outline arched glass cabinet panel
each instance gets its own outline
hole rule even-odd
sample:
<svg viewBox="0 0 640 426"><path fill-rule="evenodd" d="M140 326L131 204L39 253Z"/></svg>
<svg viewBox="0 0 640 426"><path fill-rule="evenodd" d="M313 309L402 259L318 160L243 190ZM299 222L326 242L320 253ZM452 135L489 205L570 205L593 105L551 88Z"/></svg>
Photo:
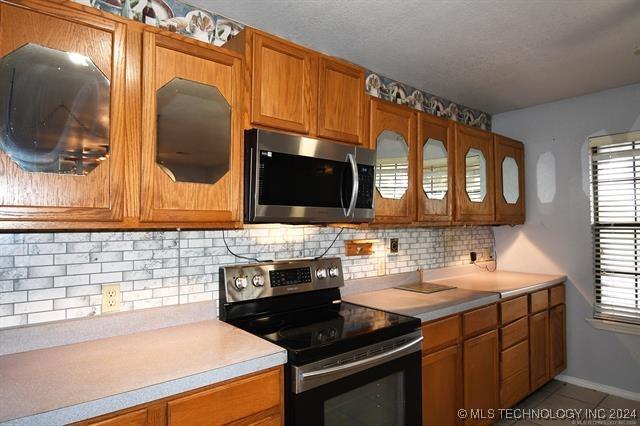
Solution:
<svg viewBox="0 0 640 426"><path fill-rule="evenodd" d="M403 136L394 131L384 130L377 138L376 142L377 150L376 168L375 181L376 187L382 197L389 199L402 199L408 188L408 146L406 141Z"/></svg>
<svg viewBox="0 0 640 426"><path fill-rule="evenodd" d="M231 135L231 107L216 87L180 78L174 78L157 91L157 139L156 162L171 179L177 182L187 182L212 184L218 181L229 171L230 165Z"/></svg>
<svg viewBox="0 0 640 426"><path fill-rule="evenodd" d="M466 191L469 198L472 202L482 202L486 196L487 190L487 169L486 160L482 151L472 148L467 151L465 158Z"/></svg>
<svg viewBox="0 0 640 426"><path fill-rule="evenodd" d="M502 165L502 184L503 196L507 204L516 204L519 198L519 172L517 163L513 157L508 156L504 158Z"/></svg>
<svg viewBox="0 0 640 426"><path fill-rule="evenodd" d="M0 59L0 149L25 171L75 175L87 175L109 156L110 94L110 82L106 77L88 57L77 53L57 50L30 43L18 48Z"/></svg>
<svg viewBox="0 0 640 426"><path fill-rule="evenodd" d="M423 190L428 199L443 200L448 190L448 154L443 142L435 139L429 138L425 143L423 147L423 178L422 182Z"/></svg>

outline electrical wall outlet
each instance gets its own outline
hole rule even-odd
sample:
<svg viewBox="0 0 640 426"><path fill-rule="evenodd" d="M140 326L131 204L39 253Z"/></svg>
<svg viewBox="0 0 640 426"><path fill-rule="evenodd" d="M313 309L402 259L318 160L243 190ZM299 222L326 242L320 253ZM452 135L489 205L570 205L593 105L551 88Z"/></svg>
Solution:
<svg viewBox="0 0 640 426"><path fill-rule="evenodd" d="M399 238L390 238L389 249L390 253L395 254L397 254L399 250Z"/></svg>
<svg viewBox="0 0 640 426"><path fill-rule="evenodd" d="M470 259L471 263L476 262L477 260L477 253L473 251L471 252L470 253Z"/></svg>
<svg viewBox="0 0 640 426"><path fill-rule="evenodd" d="M112 312L119 311L121 306L121 301L120 284L113 284L111 285L102 285L102 306L101 310L103 313L108 312Z"/></svg>

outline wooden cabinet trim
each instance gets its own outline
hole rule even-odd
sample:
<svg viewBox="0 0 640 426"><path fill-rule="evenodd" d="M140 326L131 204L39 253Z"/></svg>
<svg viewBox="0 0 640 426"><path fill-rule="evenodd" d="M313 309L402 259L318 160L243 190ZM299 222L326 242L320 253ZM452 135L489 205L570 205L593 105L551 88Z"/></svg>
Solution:
<svg viewBox="0 0 640 426"><path fill-rule="evenodd" d="M550 377L554 377L567 368L566 324L566 307L563 303L554 307L549 310L549 359Z"/></svg>
<svg viewBox="0 0 640 426"><path fill-rule="evenodd" d="M529 329L528 324L528 317L524 317L506 326L502 327L500 331L501 337L501 349L504 350L510 347L519 342L528 338Z"/></svg>
<svg viewBox="0 0 640 426"><path fill-rule="evenodd" d="M530 358L530 382L532 391L540 387L549 380L549 318L548 311L545 310L529 317L529 336Z"/></svg>
<svg viewBox="0 0 640 426"><path fill-rule="evenodd" d="M506 350L503 350L501 354L501 379L503 380L507 379L516 374L529 369L529 343L527 339Z"/></svg>
<svg viewBox="0 0 640 426"><path fill-rule="evenodd" d="M537 291L529 294L529 312L532 314L539 312L548 308L548 295L549 293L547 289L542 289L544 290Z"/></svg>
<svg viewBox="0 0 640 426"><path fill-rule="evenodd" d="M495 133L494 137L495 177L495 219L497 223L506 224L522 224L525 220L525 180L524 145L520 142ZM503 186L502 163L507 156L511 157L515 160L518 167L518 179L519 197L515 204L510 204L506 202L503 193Z"/></svg>
<svg viewBox="0 0 640 426"><path fill-rule="evenodd" d="M528 296L525 295L500 303L500 307L501 325L505 325L512 322L524 317L528 315L528 306L527 297Z"/></svg>
<svg viewBox="0 0 640 426"><path fill-rule="evenodd" d="M565 288L564 284L560 284L549 289L550 294L549 295L549 306L552 307L565 303Z"/></svg>

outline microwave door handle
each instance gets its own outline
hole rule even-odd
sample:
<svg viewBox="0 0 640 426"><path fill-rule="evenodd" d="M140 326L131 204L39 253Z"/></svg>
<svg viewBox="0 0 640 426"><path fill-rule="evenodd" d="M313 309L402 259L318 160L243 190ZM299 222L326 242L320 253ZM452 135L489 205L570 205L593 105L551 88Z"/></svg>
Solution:
<svg viewBox="0 0 640 426"><path fill-rule="evenodd" d="M350 164L351 168L353 182L351 195L351 199L347 211L345 212L345 216L348 217L352 215L356 204L359 186L359 179L357 165L354 156L350 153L347 154L347 159Z"/></svg>
<svg viewBox="0 0 640 426"><path fill-rule="evenodd" d="M304 379L335 373L340 371L347 370L364 365L383 360L398 353L406 351L423 340L423 335L413 340L392 350L363 359L337 366L303 373L301 374L301 378Z"/></svg>

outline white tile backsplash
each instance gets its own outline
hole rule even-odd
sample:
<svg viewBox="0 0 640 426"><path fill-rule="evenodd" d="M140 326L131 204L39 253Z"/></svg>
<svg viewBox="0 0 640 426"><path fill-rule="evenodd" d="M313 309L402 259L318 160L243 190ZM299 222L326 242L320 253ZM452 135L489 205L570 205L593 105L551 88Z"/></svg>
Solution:
<svg viewBox="0 0 640 426"><path fill-rule="evenodd" d="M0 328L97 315L101 313L102 285L120 283L122 299L121 310L132 310L218 299L218 269L220 265L249 262L235 257L227 251L223 239L223 231L208 231L34 233L0 234ZM494 238L491 227L345 229L325 256L341 256L346 280L458 265L469 263L469 251L477 251L479 259L488 257L494 250ZM332 227L266 225L248 227L242 230L224 232L227 243L234 253L263 260L318 256L328 248L341 229ZM343 240L376 239L374 255L345 257ZM399 253L390 255L387 250L389 238L399 238Z"/></svg>

